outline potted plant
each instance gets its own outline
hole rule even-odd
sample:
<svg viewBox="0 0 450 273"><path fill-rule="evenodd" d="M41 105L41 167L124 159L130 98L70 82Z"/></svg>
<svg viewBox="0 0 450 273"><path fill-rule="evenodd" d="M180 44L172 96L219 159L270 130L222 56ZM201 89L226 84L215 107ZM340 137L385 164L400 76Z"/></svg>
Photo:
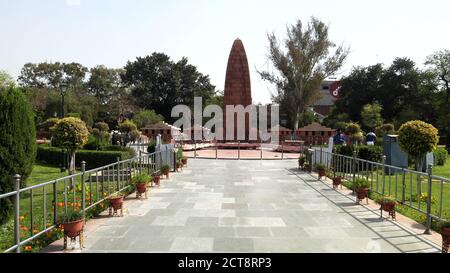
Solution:
<svg viewBox="0 0 450 273"><path fill-rule="evenodd" d="M183 165L186 166L187 166L187 164L188 158L185 156L183 156L181 160Z"/></svg>
<svg viewBox="0 0 450 273"><path fill-rule="evenodd" d="M177 161L176 165L177 171L180 169L182 169L182 165L183 167L181 160L180 160L178 161Z"/></svg>
<svg viewBox="0 0 450 273"><path fill-rule="evenodd" d="M59 221L58 221L62 228L64 233L64 250L67 249L67 238L70 238L72 242L76 240L76 237L79 237L80 249L84 248L83 236L84 220L85 222L84 216L78 211L68 211L68 212L60 216Z"/></svg>
<svg viewBox="0 0 450 273"><path fill-rule="evenodd" d="M342 177L340 176L336 176L332 178L333 182L333 188L337 189L340 185L342 190Z"/></svg>
<svg viewBox="0 0 450 273"><path fill-rule="evenodd" d="M324 178L326 175L326 166L324 164L320 164L320 163L315 165L315 170L317 171L319 179L320 180L321 180L323 176Z"/></svg>
<svg viewBox="0 0 450 273"><path fill-rule="evenodd" d="M160 170L162 174L166 176L167 179L169 179L170 167L169 165L164 165L160 168L162 169Z"/></svg>
<svg viewBox="0 0 450 273"><path fill-rule="evenodd" d="M368 203L368 199L370 187L370 182L365 179L360 178L356 178L356 179L353 184L353 187L356 193L357 197L358 203L365 199L367 200L367 204Z"/></svg>
<svg viewBox="0 0 450 273"><path fill-rule="evenodd" d="M160 186L160 180L161 178L159 172L155 172L152 177L153 177L153 183L158 186Z"/></svg>
<svg viewBox="0 0 450 273"><path fill-rule="evenodd" d="M311 172L311 167L309 163L307 161L304 165L304 170L308 172Z"/></svg>
<svg viewBox="0 0 450 273"><path fill-rule="evenodd" d="M112 195L108 198L110 206L109 209L109 215L116 215L119 210L121 211L120 216L123 216L123 208L124 194L122 193L117 193Z"/></svg>
<svg viewBox="0 0 450 273"><path fill-rule="evenodd" d="M149 175L145 174L139 174L132 178L132 184L135 186L136 190L136 197L139 198L143 195L141 194L145 194L145 198L147 198L147 188L148 184L152 179Z"/></svg>
<svg viewBox="0 0 450 273"><path fill-rule="evenodd" d="M449 219L442 221L440 225L441 226L442 242L443 240L442 247L442 253L448 253L448 251L450 244L450 219Z"/></svg>
<svg viewBox="0 0 450 273"><path fill-rule="evenodd" d="M304 166L306 162L306 157L305 155L301 155L299 158L298 163L299 163L299 167L300 169L304 169Z"/></svg>
<svg viewBox="0 0 450 273"><path fill-rule="evenodd" d="M397 203L396 199L394 197L388 196L383 196L376 199L376 202L381 205L380 212L381 210L381 218L382 216L383 211L384 211L388 212L391 217L395 220L396 218L395 207Z"/></svg>

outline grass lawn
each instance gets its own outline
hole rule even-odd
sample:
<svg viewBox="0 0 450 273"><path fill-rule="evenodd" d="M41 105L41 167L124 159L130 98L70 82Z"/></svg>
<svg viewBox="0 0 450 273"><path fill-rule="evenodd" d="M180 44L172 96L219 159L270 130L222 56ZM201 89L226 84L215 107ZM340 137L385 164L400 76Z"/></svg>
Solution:
<svg viewBox="0 0 450 273"><path fill-rule="evenodd" d="M434 175L436 175L448 178L450 179L450 158L449 158L446 163L445 166L438 166L434 167L433 172Z"/></svg>
<svg viewBox="0 0 450 273"><path fill-rule="evenodd" d="M54 198L54 184L50 184L33 190L21 193L20 200L20 221L21 236L22 240L28 238L54 224L54 220L55 216L54 211L55 206L53 202ZM97 202L102 200L116 191L120 185L121 188L127 183L124 176L119 183L116 176L105 174L105 181L103 182L101 177L91 172L91 175L85 177L86 184L86 207ZM81 209L81 177L79 176L74 179L66 179L56 182L57 215L61 215L72 209ZM65 172L61 173L59 168L40 164L35 164L32 172L27 180L27 187L51 181L69 175ZM14 244L13 237L14 222L12 218L9 222L4 225L0 226L0 252L2 252ZM42 240L34 240L32 251L36 251L61 235L60 231L52 234L46 234ZM103 203L95 207L93 213L99 212L107 207Z"/></svg>

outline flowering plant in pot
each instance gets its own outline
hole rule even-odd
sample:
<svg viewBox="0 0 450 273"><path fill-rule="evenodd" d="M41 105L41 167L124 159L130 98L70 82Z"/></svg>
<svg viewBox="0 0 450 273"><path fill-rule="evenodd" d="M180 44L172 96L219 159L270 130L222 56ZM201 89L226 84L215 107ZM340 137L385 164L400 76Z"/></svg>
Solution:
<svg viewBox="0 0 450 273"><path fill-rule="evenodd" d="M152 180L155 185L160 186L160 178L161 180L160 174L159 172L155 172L152 176L153 180Z"/></svg>
<svg viewBox="0 0 450 273"><path fill-rule="evenodd" d="M333 188L335 188L335 189L339 187L340 185L342 189L342 177L340 176L335 176L332 178L333 182Z"/></svg>
<svg viewBox="0 0 450 273"><path fill-rule="evenodd" d="M353 184L352 185L357 195L357 197L358 203L365 199L367 200L367 204L368 203L368 199L370 187L370 183L366 179L358 178L353 182Z"/></svg>
<svg viewBox="0 0 450 273"><path fill-rule="evenodd" d="M185 156L183 156L181 160L181 161L184 166L188 166L187 165L188 158Z"/></svg>
<svg viewBox="0 0 450 273"><path fill-rule="evenodd" d="M176 163L177 172L179 169L182 169L182 165L183 167L181 160L178 160Z"/></svg>
<svg viewBox="0 0 450 273"><path fill-rule="evenodd" d="M168 180L168 178L169 178L170 166L168 165L163 165L160 170L162 174L164 174Z"/></svg>
<svg viewBox="0 0 450 273"><path fill-rule="evenodd" d="M67 238L70 238L73 243L77 237L79 237L80 245L81 250L84 247L83 236L84 223L85 221L83 214L78 211L72 210L74 211L69 211L65 213L59 217L58 222L61 226L64 233L64 249L68 248L67 247Z"/></svg>
<svg viewBox="0 0 450 273"><path fill-rule="evenodd" d="M306 162L306 156L302 155L299 157L298 164L299 162L299 168L302 169L303 169Z"/></svg>
<svg viewBox="0 0 450 273"><path fill-rule="evenodd" d="M450 244L450 218L448 219L443 221L442 220L440 224L442 237L442 252L444 253L448 253L448 251Z"/></svg>
<svg viewBox="0 0 450 273"><path fill-rule="evenodd" d="M395 220L396 218L395 211L395 207L397 203L396 199L394 197L390 196L383 196L376 199L376 203L380 204L381 206L380 210L381 212L381 218L382 216L382 212L384 211L388 212L391 217Z"/></svg>
<svg viewBox="0 0 450 273"><path fill-rule="evenodd" d="M108 200L110 205L109 210L109 214L111 215L116 214L120 209L121 213L120 215L123 216L123 206L124 196L126 196L122 193L117 193L112 195L108 198Z"/></svg>
<svg viewBox="0 0 450 273"><path fill-rule="evenodd" d="M147 189L148 183L153 179L147 174L139 174L132 178L131 183L135 186L136 190L136 197L138 198L142 196L142 194L145 194L146 199L147 197Z"/></svg>
<svg viewBox="0 0 450 273"><path fill-rule="evenodd" d="M323 164L318 163L320 164L315 164L315 169L318 173L319 180L326 176L326 166Z"/></svg>

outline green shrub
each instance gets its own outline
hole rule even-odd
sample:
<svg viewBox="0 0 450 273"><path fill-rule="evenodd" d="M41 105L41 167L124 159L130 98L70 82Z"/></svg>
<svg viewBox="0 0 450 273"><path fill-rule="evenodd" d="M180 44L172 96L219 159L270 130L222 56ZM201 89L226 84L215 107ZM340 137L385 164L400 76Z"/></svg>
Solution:
<svg viewBox="0 0 450 273"><path fill-rule="evenodd" d="M352 187L354 187L357 191L357 189L370 188L370 182L368 180L360 178L356 178L354 182L352 183Z"/></svg>
<svg viewBox="0 0 450 273"><path fill-rule="evenodd" d="M136 150L132 149L134 148L120 146L108 145L109 146L104 146L102 147L102 151L108 151L123 152L128 153L130 156L130 158L134 157L137 155Z"/></svg>
<svg viewBox="0 0 450 273"><path fill-rule="evenodd" d="M34 116L31 106L24 96L22 91L12 86L0 88L0 194L9 192L14 190L14 182L12 178L16 173L22 175L22 186L25 186L25 182L30 173L31 173L36 153L36 136ZM5 198L0 200L0 224L5 223L8 219L12 210L12 198Z"/></svg>
<svg viewBox="0 0 450 273"><path fill-rule="evenodd" d="M131 179L131 183L134 185L143 184L149 184L152 179L152 177L147 174L140 174L135 176Z"/></svg>
<svg viewBox="0 0 450 273"><path fill-rule="evenodd" d="M151 138L148 144L147 152L151 154L156 152L156 140L152 139Z"/></svg>
<svg viewBox="0 0 450 273"><path fill-rule="evenodd" d="M133 157L129 152L113 151L97 151L79 150L76 154L76 166L80 168L82 160L86 162L86 169L88 170L97 168L117 162L117 157L121 160L125 160ZM49 165L58 166L62 163L62 150L58 148L52 147L43 146L39 146L37 152L36 160Z"/></svg>
<svg viewBox="0 0 450 273"><path fill-rule="evenodd" d="M374 162L381 162L383 155L383 148L379 146L362 146L358 147L358 158Z"/></svg>
<svg viewBox="0 0 450 273"><path fill-rule="evenodd" d="M444 166L446 163L448 156L448 151L444 148L438 148L434 151L435 163L438 166Z"/></svg>
<svg viewBox="0 0 450 273"><path fill-rule="evenodd" d="M61 224L65 223L69 223L81 220L82 218L83 220L83 215L78 211L71 210L66 213L59 216L57 222Z"/></svg>
<svg viewBox="0 0 450 273"><path fill-rule="evenodd" d="M162 173L164 174L169 172L170 170L170 166L166 164L166 165L161 166L161 170L160 168L161 173Z"/></svg>
<svg viewBox="0 0 450 273"><path fill-rule="evenodd" d="M334 153L341 155L348 156L352 157L353 155L353 147L348 145L340 145L338 146L334 146Z"/></svg>
<svg viewBox="0 0 450 273"><path fill-rule="evenodd" d="M397 202L395 197L389 196L380 196L375 199L376 203L380 204L385 203L395 203Z"/></svg>
<svg viewBox="0 0 450 273"><path fill-rule="evenodd" d="M320 172L321 171L326 171L327 168L326 167L324 164L315 164L314 166L316 171Z"/></svg>
<svg viewBox="0 0 450 273"><path fill-rule="evenodd" d="M434 150L437 146L439 140L438 131L434 126L422 121L417 120L413 121L410 121L402 125L399 131L399 136L398 138L400 147L414 159L416 164L416 170L420 170L422 166L424 156L429 152Z"/></svg>

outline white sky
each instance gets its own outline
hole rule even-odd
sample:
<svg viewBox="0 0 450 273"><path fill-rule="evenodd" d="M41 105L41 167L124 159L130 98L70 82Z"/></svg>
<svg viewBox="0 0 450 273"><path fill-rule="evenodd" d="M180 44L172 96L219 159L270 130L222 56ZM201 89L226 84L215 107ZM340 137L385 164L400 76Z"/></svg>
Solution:
<svg viewBox="0 0 450 273"><path fill-rule="evenodd" d="M450 0L411 1L397 0L338 0L316 0L312 1L286 0L179 0L160 1L128 0L0 0L0 68L17 78L24 63L49 61L78 62L89 67L101 64L111 67L123 67L127 61L150 54L155 51L164 52L176 60L185 55L203 74L209 74L214 85L223 90L228 55L235 37L242 38L247 52L251 72L253 102L270 102L270 85L261 81L255 69L267 69L267 32L275 31L279 37L284 37L286 24L293 24L298 18L307 21L313 15L329 23L332 40L339 43L343 42L351 47L352 52L342 73L347 75L353 66L374 64L378 62L388 64L396 57L410 57L422 66L426 56L438 50L450 47Z"/></svg>

